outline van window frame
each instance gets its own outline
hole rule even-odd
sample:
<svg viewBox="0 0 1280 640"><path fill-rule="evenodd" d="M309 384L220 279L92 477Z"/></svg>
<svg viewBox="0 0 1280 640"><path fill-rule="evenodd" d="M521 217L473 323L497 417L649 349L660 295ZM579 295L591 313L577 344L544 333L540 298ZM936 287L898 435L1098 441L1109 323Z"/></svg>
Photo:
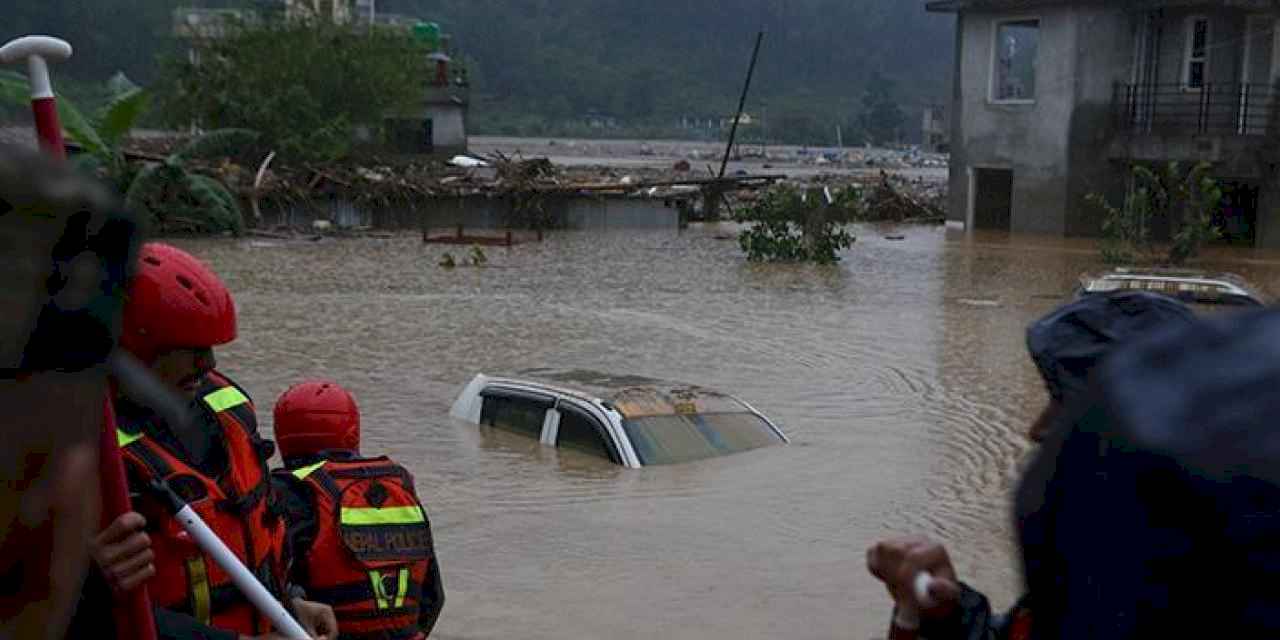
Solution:
<svg viewBox="0 0 1280 640"><path fill-rule="evenodd" d="M608 458L612 463L624 465L619 447L609 430L588 410L577 406L573 402L562 399L556 405L555 409L560 415L561 419L557 423L557 430L554 445L557 449L561 448L559 442L559 426L562 422L565 413L570 413L579 418L586 420L593 430L597 437L601 439L604 444Z"/></svg>

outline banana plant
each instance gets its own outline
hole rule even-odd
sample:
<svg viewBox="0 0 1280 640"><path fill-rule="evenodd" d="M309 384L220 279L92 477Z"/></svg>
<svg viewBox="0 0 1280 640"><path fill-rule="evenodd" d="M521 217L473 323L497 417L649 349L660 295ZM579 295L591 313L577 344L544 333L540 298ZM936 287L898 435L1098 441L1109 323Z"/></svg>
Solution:
<svg viewBox="0 0 1280 640"><path fill-rule="evenodd" d="M125 204L130 210L151 212L162 228L198 231L230 231L237 234L243 229L243 214L237 199L220 180L188 170L188 161L201 158L229 156L254 145L259 137L256 132L240 129L223 129L204 133L176 149L162 161L149 163L134 175L125 194Z"/></svg>
<svg viewBox="0 0 1280 640"><path fill-rule="evenodd" d="M126 207L150 214L161 229L195 231L231 231L237 234L243 227L243 217L238 200L219 180L189 170L189 161L201 158L233 155L257 141L256 132L239 129L228 129L211 131L190 140L159 162L129 163L122 143L149 107L150 93L126 80L114 83L119 91L92 117L87 117L72 101L61 95L56 103L67 138L79 145L83 152L72 160L80 167L103 177L125 197ZM28 103L28 84L25 76L11 71L0 71L0 99L20 106Z"/></svg>

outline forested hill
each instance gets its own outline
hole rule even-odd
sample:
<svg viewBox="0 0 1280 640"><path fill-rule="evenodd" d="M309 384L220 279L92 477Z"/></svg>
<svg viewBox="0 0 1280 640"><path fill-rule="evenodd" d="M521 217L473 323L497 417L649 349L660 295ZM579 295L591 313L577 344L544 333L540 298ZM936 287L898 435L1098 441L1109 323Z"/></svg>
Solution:
<svg viewBox="0 0 1280 640"><path fill-rule="evenodd" d="M469 62L474 91L473 123L482 129L525 134L556 133L590 113L605 114L630 133L667 128L682 117L726 116L735 106L756 31L767 32L748 111L766 114L773 136L821 143L834 136L835 125L843 125L847 140L857 139L868 89L899 104L906 116L902 133L915 136L921 105L946 101L953 51L951 17L925 13L923 0L377 0L378 11L412 15L439 22ZM156 55L173 47L166 35L172 9L180 4L212 7L238 4L233 0L45 0L6 3L0 37L39 30L63 34L79 47L73 70L79 80L103 80L118 69L141 83L154 79Z"/></svg>

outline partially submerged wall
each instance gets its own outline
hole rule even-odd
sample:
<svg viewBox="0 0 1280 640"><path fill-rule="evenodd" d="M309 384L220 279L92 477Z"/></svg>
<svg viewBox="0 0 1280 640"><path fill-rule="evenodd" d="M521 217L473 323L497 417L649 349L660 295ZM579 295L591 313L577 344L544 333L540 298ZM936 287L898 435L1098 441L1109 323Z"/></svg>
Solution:
<svg viewBox="0 0 1280 640"><path fill-rule="evenodd" d="M391 230L452 229L460 225L468 229L507 229L518 219L512 199L481 196L444 197L392 206L371 207L357 205L342 199L271 205L264 206L263 225L309 228L315 220L327 220L339 227L368 227ZM576 230L632 229L679 229L680 214L675 202L645 198L566 197L544 198L543 205L553 228Z"/></svg>

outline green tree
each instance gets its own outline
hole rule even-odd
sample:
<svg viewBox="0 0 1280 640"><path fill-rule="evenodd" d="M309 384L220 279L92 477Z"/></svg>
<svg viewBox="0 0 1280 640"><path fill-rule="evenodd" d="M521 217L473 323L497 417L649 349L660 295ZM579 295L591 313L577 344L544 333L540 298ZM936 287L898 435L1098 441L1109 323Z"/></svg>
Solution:
<svg viewBox="0 0 1280 640"><path fill-rule="evenodd" d="M166 63L166 96L164 111L173 123L206 122L261 132L266 143L288 158L322 161L339 158L351 152L355 126L365 125L379 131L385 116L419 110L428 75L426 54L408 33L393 29L355 30L323 21L269 21L237 25L227 37L200 43L195 65L186 59L170 58Z"/></svg>
<svg viewBox="0 0 1280 640"><path fill-rule="evenodd" d="M1175 178L1174 199L1183 214L1175 232L1169 254L1169 261L1176 265L1196 256L1204 245L1221 237L1221 231L1214 223L1214 217L1222 208L1224 196L1221 185L1208 174L1212 166L1207 162L1200 162L1183 176L1175 163L1167 167L1171 178Z"/></svg>
<svg viewBox="0 0 1280 640"><path fill-rule="evenodd" d="M867 141L877 144L901 141L906 119L895 98L896 86L894 82L878 72L873 72L867 82L867 86L862 97L862 113L858 122Z"/></svg>
<svg viewBox="0 0 1280 640"><path fill-rule="evenodd" d="M1105 262L1112 264L1157 263L1180 265L1196 255L1203 245L1220 237L1220 230L1214 225L1213 218L1222 206L1223 192L1217 181L1210 176L1211 164L1202 161L1185 172L1176 161L1153 168L1136 164L1131 168L1132 186L1121 205L1117 207L1095 192L1087 197L1085 201L1103 211L1102 233L1100 251ZM1156 218L1163 218L1172 230L1171 244L1163 253L1153 240L1151 229Z"/></svg>

